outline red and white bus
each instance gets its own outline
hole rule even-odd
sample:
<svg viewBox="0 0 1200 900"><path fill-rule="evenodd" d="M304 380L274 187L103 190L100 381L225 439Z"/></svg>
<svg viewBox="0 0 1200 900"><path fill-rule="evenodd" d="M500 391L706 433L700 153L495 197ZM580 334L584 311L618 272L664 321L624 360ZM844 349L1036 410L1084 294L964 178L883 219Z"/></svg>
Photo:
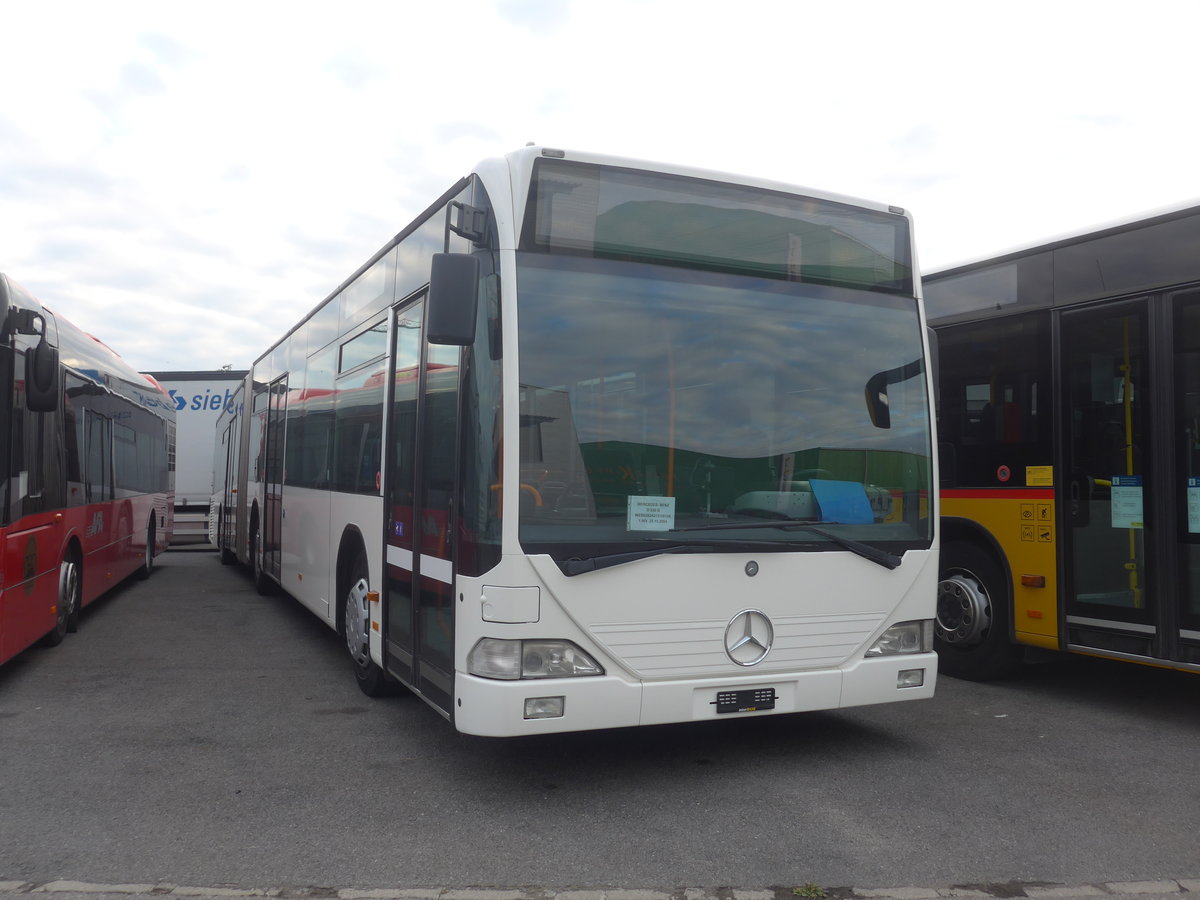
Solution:
<svg viewBox="0 0 1200 900"><path fill-rule="evenodd" d="M80 610L130 574L149 575L156 555L166 549L173 526L172 494L175 418L171 402L154 380L138 373L107 346L54 313L4 275L0 273L0 415L8 441L0 441L0 468L4 473L0 503L0 532L3 542L3 579L0 585L0 664L40 640L54 646L77 627Z"/></svg>

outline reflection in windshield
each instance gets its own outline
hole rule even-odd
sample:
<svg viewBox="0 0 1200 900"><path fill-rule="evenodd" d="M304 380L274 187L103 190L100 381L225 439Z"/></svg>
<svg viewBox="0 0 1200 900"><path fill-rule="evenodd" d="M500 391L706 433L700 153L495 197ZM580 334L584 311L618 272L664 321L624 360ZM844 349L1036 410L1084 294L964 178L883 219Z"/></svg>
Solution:
<svg viewBox="0 0 1200 900"><path fill-rule="evenodd" d="M523 253L519 257L520 327L521 541L528 551L570 556L589 544L635 544L687 526L761 520L762 531L713 531L705 538L767 541L784 546L825 542L821 531L771 528L771 519L818 521L847 538L888 544L895 550L929 545L930 440L923 368L908 365L921 357L920 331L913 298L640 264ZM913 376L887 387L888 427L873 424L865 386L878 373L908 366Z"/></svg>

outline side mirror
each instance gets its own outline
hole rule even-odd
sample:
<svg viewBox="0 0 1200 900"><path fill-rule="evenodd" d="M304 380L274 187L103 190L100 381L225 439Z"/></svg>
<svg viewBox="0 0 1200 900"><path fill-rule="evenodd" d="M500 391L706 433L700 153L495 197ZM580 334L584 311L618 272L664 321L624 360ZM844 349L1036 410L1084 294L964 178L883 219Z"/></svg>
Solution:
<svg viewBox="0 0 1200 900"><path fill-rule="evenodd" d="M427 318L427 338L430 343L463 346L474 344L478 300L479 262L476 257L468 254L438 253L432 256Z"/></svg>
<svg viewBox="0 0 1200 900"><path fill-rule="evenodd" d="M25 392L27 409L33 412L51 412L58 408L60 391L59 364L58 349L49 344L44 335L38 344L25 354Z"/></svg>
<svg viewBox="0 0 1200 900"><path fill-rule="evenodd" d="M9 311L12 305L10 295L7 278L0 274L0 338L7 337L11 330L11 325L9 321Z"/></svg>

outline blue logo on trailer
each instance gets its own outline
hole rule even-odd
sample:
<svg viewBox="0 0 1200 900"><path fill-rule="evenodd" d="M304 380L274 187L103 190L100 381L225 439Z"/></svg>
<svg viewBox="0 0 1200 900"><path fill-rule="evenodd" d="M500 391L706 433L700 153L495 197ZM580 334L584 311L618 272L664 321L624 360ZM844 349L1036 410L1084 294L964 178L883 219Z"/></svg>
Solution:
<svg viewBox="0 0 1200 900"><path fill-rule="evenodd" d="M192 411L233 411L233 390L226 389L223 393L215 392L211 388L202 393L198 393L190 396L180 393L178 389L172 389L168 392L177 412Z"/></svg>

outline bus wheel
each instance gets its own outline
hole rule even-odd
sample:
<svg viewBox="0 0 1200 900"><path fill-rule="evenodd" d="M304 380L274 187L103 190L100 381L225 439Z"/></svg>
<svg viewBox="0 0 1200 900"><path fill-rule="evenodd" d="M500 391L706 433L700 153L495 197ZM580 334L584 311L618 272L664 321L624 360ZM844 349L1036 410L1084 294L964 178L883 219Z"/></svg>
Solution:
<svg viewBox="0 0 1200 900"><path fill-rule="evenodd" d="M64 640L66 634L77 630L81 596L81 588L79 566L73 554L69 553L64 558L60 566L55 626L43 639L43 646L56 646Z"/></svg>
<svg viewBox="0 0 1200 900"><path fill-rule="evenodd" d="M219 549L219 555L221 564L226 566L231 565L236 561L236 555L227 545L225 531L225 517L224 508L222 507L219 514L217 532L217 542Z"/></svg>
<svg viewBox="0 0 1200 900"><path fill-rule="evenodd" d="M369 590L367 561L363 551L359 550L348 570L343 605L343 634L353 665L357 683L364 694L371 697L381 696L386 692L387 680L384 671L371 660L369 646L370 624L367 594Z"/></svg>
<svg viewBox="0 0 1200 900"><path fill-rule="evenodd" d="M142 580L149 578L154 568L156 533L156 529L154 516L152 513L147 525L143 564L138 571L138 575Z"/></svg>
<svg viewBox="0 0 1200 900"><path fill-rule="evenodd" d="M75 551L71 551L60 568L60 596L68 596L67 604L69 608L67 622L67 633L74 633L78 631L82 600L82 568Z"/></svg>
<svg viewBox="0 0 1200 900"><path fill-rule="evenodd" d="M939 670L948 675L968 680L988 680L1010 674L1019 663L1023 655L1020 647L1013 645L1009 637L1010 605L1001 569L993 557L973 543L951 542L942 547L935 628L935 647L939 654Z"/></svg>
<svg viewBox="0 0 1200 900"><path fill-rule="evenodd" d="M261 536L256 521L252 523L250 542L252 575L254 588L259 595L266 596L270 593L270 583L263 569L262 556L262 545Z"/></svg>

